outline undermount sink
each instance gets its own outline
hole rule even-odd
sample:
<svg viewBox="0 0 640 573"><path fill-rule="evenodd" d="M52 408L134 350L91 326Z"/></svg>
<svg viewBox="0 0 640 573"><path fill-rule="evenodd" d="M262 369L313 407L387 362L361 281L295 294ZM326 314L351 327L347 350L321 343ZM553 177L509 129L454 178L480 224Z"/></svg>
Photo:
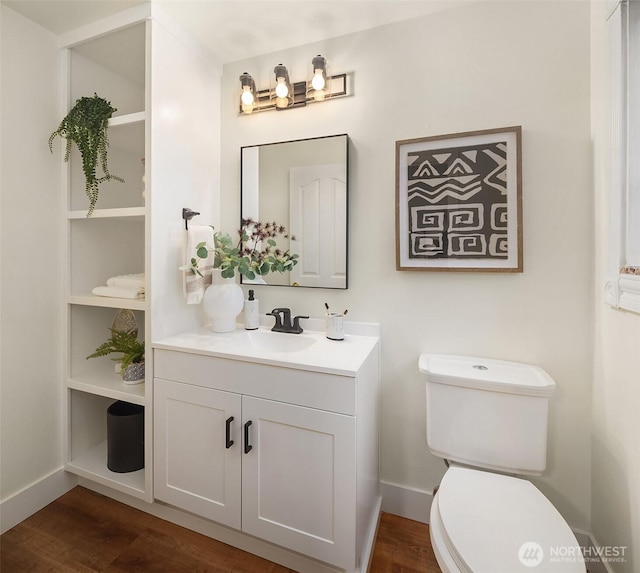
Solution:
<svg viewBox="0 0 640 573"><path fill-rule="evenodd" d="M286 353L297 352L307 349L316 343L315 339L308 336L297 334L291 334L260 330L248 331L245 334L249 344L253 349L266 351Z"/></svg>

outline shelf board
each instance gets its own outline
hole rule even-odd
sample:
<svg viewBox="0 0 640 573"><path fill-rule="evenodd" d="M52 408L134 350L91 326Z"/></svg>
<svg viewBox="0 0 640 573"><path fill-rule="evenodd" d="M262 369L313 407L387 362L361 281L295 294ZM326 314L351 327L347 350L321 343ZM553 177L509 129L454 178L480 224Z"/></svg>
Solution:
<svg viewBox="0 0 640 573"><path fill-rule="evenodd" d="M144 298L135 299L119 298L97 296L92 294L86 294L82 295L69 295L67 303L72 304L108 308L127 309L145 311L146 309L146 299Z"/></svg>
<svg viewBox="0 0 640 573"><path fill-rule="evenodd" d="M146 494L145 489L145 468L134 472L118 473L110 471L107 467L107 442L105 441L98 445L84 452L67 463L65 469L70 472L139 498L145 498Z"/></svg>
<svg viewBox="0 0 640 573"><path fill-rule="evenodd" d="M92 360L83 360L77 364L73 364L71 374L67 382L67 388L87 393L147 406L145 383L130 385L123 382L120 374L115 371L116 362L110 360L94 359Z"/></svg>
<svg viewBox="0 0 640 573"><path fill-rule="evenodd" d="M141 217L145 217L146 207L126 207L128 208L96 209L95 209L91 217L87 218L87 210L78 210L68 211L67 216L68 219L80 219L87 220L103 218L118 218Z"/></svg>
<svg viewBox="0 0 640 573"><path fill-rule="evenodd" d="M127 114L110 118L109 121L109 127L113 127L135 123L144 122L146 119L146 112L142 111L143 112L139 112Z"/></svg>

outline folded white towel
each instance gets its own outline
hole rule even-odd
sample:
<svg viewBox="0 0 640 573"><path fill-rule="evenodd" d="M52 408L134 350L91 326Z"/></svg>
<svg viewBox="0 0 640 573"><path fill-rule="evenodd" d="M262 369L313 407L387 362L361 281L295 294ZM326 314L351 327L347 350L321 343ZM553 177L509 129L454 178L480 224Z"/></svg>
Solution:
<svg viewBox="0 0 640 573"><path fill-rule="evenodd" d="M120 275L112 277L107 280L107 286L114 286L135 287L139 288L144 289L145 285L145 273L137 273L135 274Z"/></svg>
<svg viewBox="0 0 640 573"><path fill-rule="evenodd" d="M198 267L203 276L196 275L191 269L191 258L196 257L196 246L200 243L204 242L211 247L213 246L213 227L207 226L189 225L184 243L184 254L185 268L183 271L183 291L187 304L199 304L202 300L205 288L212 283L213 254L205 260L200 261Z"/></svg>
<svg viewBox="0 0 640 573"><path fill-rule="evenodd" d="M92 293L97 296L131 299L144 298L144 289L136 287L114 286L100 286L92 289Z"/></svg>

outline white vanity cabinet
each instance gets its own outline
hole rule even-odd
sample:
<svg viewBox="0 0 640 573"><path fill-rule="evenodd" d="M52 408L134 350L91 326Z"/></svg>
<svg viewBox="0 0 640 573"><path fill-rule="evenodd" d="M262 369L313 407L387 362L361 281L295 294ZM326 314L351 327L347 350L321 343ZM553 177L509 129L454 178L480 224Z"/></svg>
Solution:
<svg viewBox="0 0 640 573"><path fill-rule="evenodd" d="M194 513L235 528L240 528L241 521L240 440L231 438L241 419L241 395L158 379L154 380L155 420L154 436L156 473L154 486L156 498Z"/></svg>
<svg viewBox="0 0 640 573"><path fill-rule="evenodd" d="M378 353L375 341L358 371L349 376L165 349L154 349L154 498L277 545L348 571L358 571L364 554L367 560L379 512L377 445Z"/></svg>
<svg viewBox="0 0 640 573"><path fill-rule="evenodd" d="M243 531L318 559L351 569L354 563L356 511L355 417L245 396L243 400L243 422L248 425L248 441L243 444L242 477L243 502L242 507L242 527Z"/></svg>

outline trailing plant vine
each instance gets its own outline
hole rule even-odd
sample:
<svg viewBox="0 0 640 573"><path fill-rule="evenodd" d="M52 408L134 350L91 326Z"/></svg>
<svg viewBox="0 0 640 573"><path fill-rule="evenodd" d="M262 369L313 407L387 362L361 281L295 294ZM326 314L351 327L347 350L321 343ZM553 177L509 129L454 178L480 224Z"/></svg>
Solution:
<svg viewBox="0 0 640 573"><path fill-rule="evenodd" d="M53 141L57 135L67 140L64 161L68 162L71 151L72 141L78 148L82 158L83 171L85 176L85 191L89 199L90 204L87 217L91 217L98 198L100 184L110 180L125 182L122 178L111 174L108 169L107 162L107 149L109 145L107 132L109 120L117 109L112 107L110 103L94 93L94 97L82 97L76 101L74 106L49 138L49 148L53 153ZM104 174L99 178L97 172L98 162Z"/></svg>

